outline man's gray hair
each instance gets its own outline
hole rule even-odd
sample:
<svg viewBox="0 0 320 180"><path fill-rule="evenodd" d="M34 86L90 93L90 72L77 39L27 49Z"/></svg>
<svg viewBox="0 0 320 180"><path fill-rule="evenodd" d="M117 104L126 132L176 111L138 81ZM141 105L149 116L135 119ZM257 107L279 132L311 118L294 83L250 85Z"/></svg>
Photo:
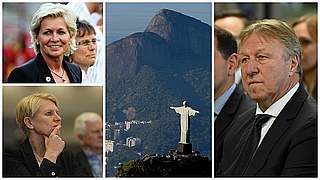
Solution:
<svg viewBox="0 0 320 180"><path fill-rule="evenodd" d="M85 112L81 114L75 119L74 126L74 132L76 135L81 134L79 135L84 135L86 132L86 122L92 122L101 121L102 119L100 115L96 113L92 112Z"/></svg>

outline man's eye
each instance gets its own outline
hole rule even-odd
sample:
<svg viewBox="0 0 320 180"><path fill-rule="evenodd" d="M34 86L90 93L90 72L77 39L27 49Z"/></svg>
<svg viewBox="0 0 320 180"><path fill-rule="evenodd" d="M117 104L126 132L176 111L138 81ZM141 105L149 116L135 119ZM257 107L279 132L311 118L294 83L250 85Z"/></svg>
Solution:
<svg viewBox="0 0 320 180"><path fill-rule="evenodd" d="M258 55L257 60L259 61L263 61L268 59L268 56L260 55Z"/></svg>
<svg viewBox="0 0 320 180"><path fill-rule="evenodd" d="M247 63L247 62L249 58L245 57L244 57L240 59L240 63L243 64Z"/></svg>

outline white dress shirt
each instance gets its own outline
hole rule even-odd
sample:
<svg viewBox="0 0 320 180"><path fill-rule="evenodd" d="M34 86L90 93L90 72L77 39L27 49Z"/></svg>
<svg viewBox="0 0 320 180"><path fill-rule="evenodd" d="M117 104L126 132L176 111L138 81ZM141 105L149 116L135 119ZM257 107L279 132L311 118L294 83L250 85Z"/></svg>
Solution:
<svg viewBox="0 0 320 180"><path fill-rule="evenodd" d="M264 112L260 109L258 104L257 103L256 114L268 114L272 116L267 122L262 125L261 133L261 137L258 146L258 148L261 143L263 139L274 122L276 118L280 113L285 106L297 90L299 86L299 84L298 82L295 86L282 97L274 103Z"/></svg>

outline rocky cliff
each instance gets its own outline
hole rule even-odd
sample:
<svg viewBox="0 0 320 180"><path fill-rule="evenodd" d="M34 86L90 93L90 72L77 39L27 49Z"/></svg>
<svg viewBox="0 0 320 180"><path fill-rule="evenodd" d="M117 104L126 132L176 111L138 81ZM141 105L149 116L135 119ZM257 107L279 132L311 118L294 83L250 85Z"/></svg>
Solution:
<svg viewBox="0 0 320 180"><path fill-rule="evenodd" d="M168 9L162 9L151 20L144 32L141 32L130 35L107 46L107 80L123 80L136 74L143 65L149 65L157 69L168 67L177 66L183 67L183 69L189 68L189 66L206 66L210 64L207 60L211 58L211 27L208 25L196 19Z"/></svg>

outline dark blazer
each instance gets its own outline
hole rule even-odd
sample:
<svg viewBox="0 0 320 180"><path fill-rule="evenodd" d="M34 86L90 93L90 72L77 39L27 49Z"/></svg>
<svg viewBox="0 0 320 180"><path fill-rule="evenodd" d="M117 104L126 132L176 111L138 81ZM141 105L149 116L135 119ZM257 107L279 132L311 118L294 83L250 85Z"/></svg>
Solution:
<svg viewBox="0 0 320 180"><path fill-rule="evenodd" d="M93 174L91 170L91 167L88 161L87 157L84 152L81 148L82 147L77 146L79 147L77 147L73 149L73 154L74 152L75 157L77 160L81 165L84 169L83 170L88 174L90 174L90 176L93 176Z"/></svg>
<svg viewBox="0 0 320 180"><path fill-rule="evenodd" d="M33 59L14 69L10 74L8 78L8 83L55 83L54 79L48 67L41 54L42 53L38 53L36 57ZM82 79L82 74L81 70L79 66L68 62L68 57L64 57L63 63L63 67L67 73L68 78L69 78L71 83L81 83Z"/></svg>
<svg viewBox="0 0 320 180"><path fill-rule="evenodd" d="M218 168L221 160L223 145L224 138L228 131L235 118L244 112L248 110L253 107L255 105L253 101L240 90L239 86L237 86L234 91L226 102L224 106L214 122L214 130L215 134L214 139L215 147L214 145L215 167L215 173Z"/></svg>
<svg viewBox="0 0 320 180"><path fill-rule="evenodd" d="M239 162L237 161L244 147L246 140L245 135L253 125L253 118L255 114L255 108L253 108L239 117L231 127L229 132L225 138L222 161L219 170L222 176L270 176L274 177L281 176L308 176L317 177L317 123L317 106L313 98L307 94L302 84L282 110L268 131L253 157L247 167L239 166Z"/></svg>
<svg viewBox="0 0 320 180"><path fill-rule="evenodd" d="M55 164L48 160L44 158L39 168L39 166L35 157L28 139L26 139L20 146L14 147L10 149L5 149L3 165L3 177L38 177L36 176L44 177L89 177L93 175L88 174L84 169L78 162L70 151L63 150L61 154L59 155Z"/></svg>

